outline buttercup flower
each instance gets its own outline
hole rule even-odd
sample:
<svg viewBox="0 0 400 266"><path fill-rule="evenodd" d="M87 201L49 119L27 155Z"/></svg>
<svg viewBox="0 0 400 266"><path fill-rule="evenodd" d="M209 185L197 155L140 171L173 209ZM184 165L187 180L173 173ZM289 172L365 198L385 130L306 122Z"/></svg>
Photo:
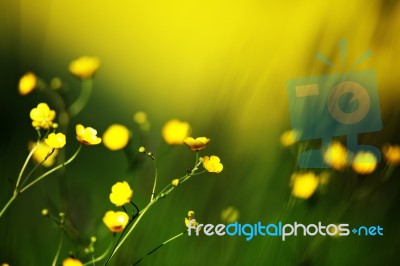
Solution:
<svg viewBox="0 0 400 266"><path fill-rule="evenodd" d="M41 164L45 167L49 167L53 165L55 161L55 159L58 153L58 149L54 150L52 154L43 162L43 161L53 149L47 145L43 143L40 143L33 153L32 157L35 162L39 163L44 162ZM37 145L33 142L30 142L28 145L29 150L31 150Z"/></svg>
<svg viewBox="0 0 400 266"><path fill-rule="evenodd" d="M189 217L185 218L185 224L188 228L190 221L191 221L195 219L194 216L195 212L194 214L194 211L190 211L188 212L188 216ZM197 227L199 223L195 221L191 223L192 228L193 227Z"/></svg>
<svg viewBox="0 0 400 266"><path fill-rule="evenodd" d="M103 218L103 221L110 231L114 233L118 233L122 232L125 228L129 221L129 217L125 212L119 211L115 212L113 211L108 211Z"/></svg>
<svg viewBox="0 0 400 266"><path fill-rule="evenodd" d="M73 61L69 64L69 71L74 75L78 77L83 79L92 77L96 72L100 66L100 61L97 57L83 56Z"/></svg>
<svg viewBox="0 0 400 266"><path fill-rule="evenodd" d="M114 151L117 150L123 149L128 143L130 138L130 133L128 129L128 128L123 125L118 124L114 124L110 126L109 126L103 135L103 142L105 146L109 149Z"/></svg>
<svg viewBox="0 0 400 266"><path fill-rule="evenodd" d="M29 72L22 76L19 82L19 93L22 95L26 95L33 91L36 87L37 83L37 77L31 72Z"/></svg>
<svg viewBox="0 0 400 266"><path fill-rule="evenodd" d="M205 137L199 137L195 139L191 137L188 137L184 139L184 143L193 151L197 151L202 150L206 148L206 146L210 140L211 139L209 139Z"/></svg>
<svg viewBox="0 0 400 266"><path fill-rule="evenodd" d="M122 206L130 202L131 198L133 194L133 190L130 188L129 184L125 181L121 182L118 182L112 186L112 191L109 196L111 202L117 206Z"/></svg>
<svg viewBox="0 0 400 266"><path fill-rule="evenodd" d="M400 145L393 145L387 144L383 146L382 151L385 158L388 163L388 164L392 164L395 165L400 164Z"/></svg>
<svg viewBox="0 0 400 266"><path fill-rule="evenodd" d="M300 132L296 130L288 130L283 133L280 138L281 144L286 147L288 147L292 145L298 141L300 137Z"/></svg>
<svg viewBox="0 0 400 266"><path fill-rule="evenodd" d="M64 146L66 143L66 138L64 134L60 133L54 134L56 133L50 133L44 142L50 147L54 149L58 149L64 147Z"/></svg>
<svg viewBox="0 0 400 266"><path fill-rule="evenodd" d="M237 221L239 217L239 211L235 207L231 206L222 210L221 215L221 220L225 223L230 224L228 223L233 223Z"/></svg>
<svg viewBox="0 0 400 266"><path fill-rule="evenodd" d="M78 141L85 145L96 145L102 142L101 138L97 137L97 131L94 129L90 127L86 127L86 129L83 125L79 124L77 125L76 126L76 136Z"/></svg>
<svg viewBox="0 0 400 266"><path fill-rule="evenodd" d="M224 164L220 163L220 158L217 156L211 155L213 156L207 157L209 156L204 156L202 160L203 167L209 172L212 173L220 173L223 169L223 165Z"/></svg>
<svg viewBox="0 0 400 266"><path fill-rule="evenodd" d="M295 197L303 199L307 199L311 197L314 193L316 189L318 186L319 181L318 179L313 172L310 172L306 173L296 173L292 175L292 195Z"/></svg>
<svg viewBox="0 0 400 266"><path fill-rule="evenodd" d="M346 166L348 162L347 161L347 152L346 148L339 142L335 141L324 151L323 158L326 164L330 165L333 169L338 170L343 170Z"/></svg>
<svg viewBox="0 0 400 266"><path fill-rule="evenodd" d="M377 159L373 153L371 152L365 151L361 151L356 154L356 155L353 161L352 166L353 169L356 173L361 174L369 174L371 173L376 169L377 165Z"/></svg>
<svg viewBox="0 0 400 266"><path fill-rule="evenodd" d="M62 266L83 266L82 262L79 260L75 258L70 258L72 257L65 259L62 264Z"/></svg>
<svg viewBox="0 0 400 266"><path fill-rule="evenodd" d="M56 114L54 110L51 110L47 104L45 103L39 103L36 108L33 108L30 113L30 117L32 120L32 126L36 128L49 129L52 125Z"/></svg>
<svg viewBox="0 0 400 266"><path fill-rule="evenodd" d="M177 119L172 119L165 124L162 129L162 135L166 143L170 145L180 145L184 143L184 139L189 135L191 131L191 127L190 126L187 122L183 122Z"/></svg>

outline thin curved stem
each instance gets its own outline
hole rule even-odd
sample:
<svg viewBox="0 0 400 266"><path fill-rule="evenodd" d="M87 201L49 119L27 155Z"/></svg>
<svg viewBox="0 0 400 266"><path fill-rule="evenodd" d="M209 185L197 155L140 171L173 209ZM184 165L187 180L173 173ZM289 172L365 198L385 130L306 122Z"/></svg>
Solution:
<svg viewBox="0 0 400 266"><path fill-rule="evenodd" d="M138 260L134 263L131 265L134 266L140 263L143 259L149 255L150 255L168 243L178 238L184 234L187 233L187 230L183 231L185 232L181 232L181 233L170 238L159 245L157 246L149 252L144 256Z"/></svg>
<svg viewBox="0 0 400 266"><path fill-rule="evenodd" d="M63 241L63 237L64 233L62 229L61 231L61 234L57 250L56 254L52 263L52 266L56 266L57 265L57 261L60 253Z"/></svg>
<svg viewBox="0 0 400 266"><path fill-rule="evenodd" d="M22 193L40 181L47 176L61 168L67 165L73 161L76 157L80 151L82 147L82 145L80 145L76 152L75 152L69 160L55 167L42 175L24 187L20 190L20 193Z"/></svg>
<svg viewBox="0 0 400 266"><path fill-rule="evenodd" d="M90 98L92 90L93 84L93 80L90 78L86 79L82 79L81 82L81 90L80 94L74 103L69 107L68 112L71 117L73 117L79 114L83 109L87 103Z"/></svg>
<svg viewBox="0 0 400 266"><path fill-rule="evenodd" d="M153 161L155 171L155 175L153 187L151 195L151 197L150 201L153 201L154 199L155 191L157 183L158 173L157 167L156 165L156 161L154 157L152 158L154 158Z"/></svg>
<svg viewBox="0 0 400 266"><path fill-rule="evenodd" d="M31 169L31 170L25 178L21 185L23 187L25 183L29 180L30 176L32 175L39 166L43 165L44 162L54 153L55 149L52 149L52 150L39 164L35 165L33 169Z"/></svg>
<svg viewBox="0 0 400 266"><path fill-rule="evenodd" d="M19 174L15 187L13 195L14 193L14 195L18 194L19 185L21 181L22 177L23 174L30 159L37 148L39 147L40 142L39 139L36 143L36 144L32 149L28 155Z"/></svg>
<svg viewBox="0 0 400 266"><path fill-rule="evenodd" d="M17 192L17 194L13 194L13 195L5 205L1 211L0 214L0 219L4 213L8 208L11 204L16 198L18 194Z"/></svg>

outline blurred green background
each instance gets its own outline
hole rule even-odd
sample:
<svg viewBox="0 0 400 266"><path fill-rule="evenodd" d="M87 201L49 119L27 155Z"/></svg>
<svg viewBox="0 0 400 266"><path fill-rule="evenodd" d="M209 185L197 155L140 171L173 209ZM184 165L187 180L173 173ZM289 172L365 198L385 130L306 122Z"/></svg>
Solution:
<svg viewBox="0 0 400 266"><path fill-rule="evenodd" d="M132 149L138 149L140 134L131 117L138 110L147 112L152 130L141 140L158 158L160 188L173 178L183 175L192 164L194 156L185 146L169 148L161 138L161 126L172 117L190 122L194 136L208 136L213 140L203 154L218 154L225 168L220 175L205 174L194 178L152 208L111 265L129 265L164 240L184 230L183 220L189 210L194 210L198 220L208 223L221 223L220 212L228 206L234 206L240 211L240 223L272 222L333 223L349 223L353 225L380 225L384 227L384 237L361 237L329 238L293 237L284 242L277 238L257 237L248 242L242 237L181 237L145 259L143 265L373 265L395 265L400 263L396 247L400 246L399 214L400 190L399 170L372 196L361 198L344 211L346 189L349 185L348 173L335 173L324 193L320 192L310 200L298 202L291 210L285 208L290 197L289 183L295 159L289 149L282 148L279 139L282 132L290 128L286 89L286 79L335 73L344 69L328 67L315 59L315 53L321 52L340 66L338 41L344 37L349 42L345 64L349 66L366 50L371 49L374 55L355 68L376 70L384 129L380 132L361 135L360 141L381 147L385 143L400 143L399 104L400 97L398 67L400 59L400 5L398 1L345 1L290 0L284 1L134 1L0 0L0 114L2 122L0 156L0 206L4 204L11 195L18 173L28 153L27 142L36 138L28 113L40 101L52 102L38 92L24 97L18 94L18 80L26 71L32 71L48 82L57 75L76 93L80 82L68 73L67 67L70 61L82 55L92 55L101 58L101 68L95 78L93 95L85 109L72 121L68 129L66 152L67 158L78 146L74 134L74 125L80 123L97 128L100 136L111 123L126 124L133 132ZM60 255L61 260L88 243L90 235L97 235L96 254L100 254L112 239L101 219L106 211L114 208L108 199L111 186L117 181L127 180L134 189L134 200L141 208L147 204L153 180L152 162L146 160L131 169L123 151L112 152L100 145L84 148L77 159L62 173L56 173L19 198L0 220L0 263L6 262L12 265L50 265L57 248L59 230L39 213L44 208L49 208L53 213L64 212L79 232L77 239L67 237ZM385 165L380 165L374 174L364 180L370 187L378 186L377 177Z"/></svg>

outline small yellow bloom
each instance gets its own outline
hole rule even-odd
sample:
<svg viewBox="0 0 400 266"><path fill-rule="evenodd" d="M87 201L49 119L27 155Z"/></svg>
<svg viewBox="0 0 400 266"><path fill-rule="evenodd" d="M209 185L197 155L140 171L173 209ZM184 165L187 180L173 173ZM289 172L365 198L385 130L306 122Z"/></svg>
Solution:
<svg viewBox="0 0 400 266"><path fill-rule="evenodd" d="M213 156L207 157L209 156L204 156L202 161L203 165L203 166L208 172L213 173L220 173L223 169L223 165L224 164L220 163L220 158L217 156L211 155Z"/></svg>
<svg viewBox="0 0 400 266"><path fill-rule="evenodd" d="M194 220L195 219L194 215L195 217L194 213L195 215L194 211L190 211L188 212L188 216L189 217L185 218L185 225L188 227L190 223L190 221ZM192 228L193 227L197 227L199 223L195 221L191 223Z"/></svg>
<svg viewBox="0 0 400 266"><path fill-rule="evenodd" d="M44 142L50 147L54 149L58 149L64 147L64 146L66 143L66 138L64 134L63 133L59 133L55 134L56 133L50 133Z"/></svg>
<svg viewBox="0 0 400 266"><path fill-rule="evenodd" d="M352 166L353 169L356 173L361 174L369 174L373 172L376 169L377 165L377 159L373 153L372 152L364 151L359 151L356 155L353 161Z"/></svg>
<svg viewBox="0 0 400 266"><path fill-rule="evenodd" d="M162 135L166 143L170 145L180 145L184 143L184 139L190 135L191 129L189 123L180 121L181 120L176 119L172 119L165 124L162 129Z"/></svg>
<svg viewBox="0 0 400 266"><path fill-rule="evenodd" d="M395 165L400 164L400 145L393 145L387 144L383 146L382 151L385 158L388 163L388 164L392 164Z"/></svg>
<svg viewBox="0 0 400 266"><path fill-rule="evenodd" d="M32 120L32 126L36 128L49 129L52 125L56 114L54 110L51 110L47 104L45 103L39 103L36 108L33 108L30 113L30 117Z"/></svg>
<svg viewBox="0 0 400 266"><path fill-rule="evenodd" d="M288 130L283 133L280 138L281 143L284 147L288 147L292 145L298 141L301 135L299 131L295 130Z"/></svg>
<svg viewBox="0 0 400 266"><path fill-rule="evenodd" d="M171 186L177 187L178 186L180 182L179 179L174 179L175 180L172 180L171 184L173 185Z"/></svg>
<svg viewBox="0 0 400 266"><path fill-rule="evenodd" d="M128 183L125 181L121 182L118 182L113 185L111 191L112 191L109 196L111 202L117 206L122 206L128 203L130 203L130 201L133 195L133 191L130 187Z"/></svg>
<svg viewBox="0 0 400 266"><path fill-rule="evenodd" d="M69 71L74 75L78 77L83 79L92 77L96 72L100 66L100 61L97 57L83 56L73 61L69 64Z"/></svg>
<svg viewBox="0 0 400 266"><path fill-rule="evenodd" d="M36 87L37 83L37 77L31 72L29 72L22 76L19 82L19 93L22 95L26 95L33 91Z"/></svg>
<svg viewBox="0 0 400 266"><path fill-rule="evenodd" d="M125 228L129 221L129 217L125 212L119 211L116 212L112 211L108 211L103 218L103 220L104 224L108 227L110 231L114 233L118 233L122 232Z"/></svg>
<svg viewBox="0 0 400 266"><path fill-rule="evenodd" d="M303 199L307 199L311 197L314 193L316 189L318 186L319 181L318 179L313 172L310 172L306 173L296 173L292 175L292 195L295 197Z"/></svg>
<svg viewBox="0 0 400 266"><path fill-rule="evenodd" d="M65 259L62 264L62 266L83 266L82 262L79 260L75 258L70 258L72 257Z"/></svg>
<svg viewBox="0 0 400 266"><path fill-rule="evenodd" d="M188 137L184 139L185 144L193 151L197 151L202 150L206 148L206 146L210 140L211 139L209 139L205 137L199 137L195 139L191 137Z"/></svg>
<svg viewBox="0 0 400 266"><path fill-rule="evenodd" d="M97 131L94 129L90 127L86 127L86 129L83 125L79 124L77 125L76 126L76 136L78 141L85 145L96 145L100 143L101 143L102 139L98 137L97 136Z"/></svg>
<svg viewBox="0 0 400 266"><path fill-rule="evenodd" d="M114 151L117 150L123 149L128 143L130 138L130 132L126 126L118 124L114 124L110 126L109 126L103 135L103 142L105 146L109 149Z"/></svg>
<svg viewBox="0 0 400 266"><path fill-rule="evenodd" d="M47 145L43 143L40 143L33 153L32 157L35 162L39 163L43 162L42 164L45 167L49 167L53 165L55 161L55 159L58 153L58 150L54 150L52 154L44 162L43 161L49 154L53 149ZM36 145L36 143L32 142L31 141L28 145L29 150L31 151Z"/></svg>
<svg viewBox="0 0 400 266"><path fill-rule="evenodd" d="M233 223L237 221L239 217L239 211L235 207L231 206L222 210L221 215L221 220L225 223Z"/></svg>
<svg viewBox="0 0 400 266"><path fill-rule="evenodd" d="M145 151L145 147L141 146L141 148L140 146L138 150L140 153L144 153Z"/></svg>
<svg viewBox="0 0 400 266"><path fill-rule="evenodd" d="M347 150L340 142L334 141L325 151L323 155L323 158L326 164L330 165L333 169L338 170L342 170L346 167L348 163L347 158Z"/></svg>

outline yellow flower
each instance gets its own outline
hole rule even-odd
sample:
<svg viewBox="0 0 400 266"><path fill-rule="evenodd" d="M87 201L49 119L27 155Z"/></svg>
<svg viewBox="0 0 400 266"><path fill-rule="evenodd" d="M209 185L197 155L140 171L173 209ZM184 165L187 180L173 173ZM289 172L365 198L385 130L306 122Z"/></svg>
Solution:
<svg viewBox="0 0 400 266"><path fill-rule="evenodd" d="M191 137L188 137L184 139L185 144L193 151L197 151L202 150L206 148L206 146L210 140L211 139L209 139L205 137L199 137L195 139Z"/></svg>
<svg viewBox="0 0 400 266"><path fill-rule="evenodd" d="M122 232L125 228L129 221L129 217L125 212L119 211L116 212L112 211L108 211L103 218L104 223L108 228L111 232L116 233Z"/></svg>
<svg viewBox="0 0 400 266"><path fill-rule="evenodd" d="M176 119L172 119L165 124L162 129L162 135L166 143L170 145L180 145L184 143L184 139L190 134L191 130L191 128L189 124Z"/></svg>
<svg viewBox="0 0 400 266"><path fill-rule="evenodd" d="M83 266L82 262L77 259L73 258L70 257L70 258L65 259L62 264L62 266Z"/></svg>
<svg viewBox="0 0 400 266"><path fill-rule="evenodd" d="M295 197L303 199L307 199L311 197L314 193L316 189L318 186L319 181L318 179L313 172L310 172L306 173L297 173L293 174L291 179L292 181L292 195Z"/></svg>
<svg viewBox="0 0 400 266"><path fill-rule="evenodd" d="M213 156L207 157L209 156L204 156L202 160L203 166L208 172L213 173L219 173L223 170L223 166L221 162L220 164L220 158L217 156L211 155Z"/></svg>
<svg viewBox="0 0 400 266"><path fill-rule="evenodd" d="M76 136L78 141L85 145L96 145L102 142L101 138L97 137L97 131L94 129L90 127L86 127L86 129L83 125L79 124L77 125L76 126Z"/></svg>
<svg viewBox="0 0 400 266"><path fill-rule="evenodd" d="M32 120L32 126L36 128L49 129L52 125L56 114L54 110L51 110L47 104L45 103L39 103L36 108L33 108L30 113L30 117Z"/></svg>
<svg viewBox="0 0 400 266"><path fill-rule="evenodd" d="M22 95L26 95L33 91L36 87L37 83L37 78L32 72L28 72L24 76L23 75L19 81L19 93Z"/></svg>
<svg viewBox="0 0 400 266"><path fill-rule="evenodd" d="M288 130L283 133L280 138L281 144L286 147L290 146L297 142L299 140L300 136L300 132L296 130Z"/></svg>
<svg viewBox="0 0 400 266"><path fill-rule="evenodd" d="M239 217L239 211L235 207L231 206L222 210L221 215L221 220L225 223L233 223L237 221Z"/></svg>
<svg viewBox="0 0 400 266"><path fill-rule="evenodd" d="M359 151L356 155L353 161L352 166L353 169L356 173L361 174L369 174L373 172L376 169L377 165L377 159L373 153L372 152L364 151Z"/></svg>
<svg viewBox="0 0 400 266"><path fill-rule="evenodd" d="M343 170L347 165L348 164L347 159L347 150L340 142L334 141L325 151L323 155L323 158L326 164L330 165L333 169L338 170Z"/></svg>
<svg viewBox="0 0 400 266"><path fill-rule="evenodd" d="M172 180L171 184L173 185L171 186L177 187L179 185L180 181L179 179L174 179L175 180Z"/></svg>
<svg viewBox="0 0 400 266"><path fill-rule="evenodd" d="M73 61L69 64L69 71L74 75L78 77L83 79L92 77L96 72L100 66L100 61L97 57L83 56Z"/></svg>
<svg viewBox="0 0 400 266"><path fill-rule="evenodd" d="M50 147L54 149L58 149L64 147L64 146L66 143L66 138L64 134L63 133L59 133L55 134L56 133L50 133L44 142Z"/></svg>
<svg viewBox="0 0 400 266"><path fill-rule="evenodd" d="M188 216L189 217L185 218L185 224L188 228L190 221L191 221L195 219L194 216L195 212L194 214L194 211L190 211L188 212ZM197 227L199 223L195 221L191 223L192 228L193 227Z"/></svg>
<svg viewBox="0 0 400 266"><path fill-rule="evenodd" d="M33 160L39 163L43 162L42 164L45 167L49 167L53 165L55 161L55 159L58 153L58 150L54 150L51 156L48 157L44 163L43 161L53 149L47 145L41 142L35 150L32 156ZM28 145L29 150L31 151L36 145L36 143L32 142L31 141Z"/></svg>
<svg viewBox="0 0 400 266"><path fill-rule="evenodd" d="M383 146L382 151L385 158L388 163L388 164L392 164L395 165L400 164L400 145L393 145L387 144Z"/></svg>
<svg viewBox="0 0 400 266"><path fill-rule="evenodd" d="M133 190L130 188L129 184L125 181L121 182L118 182L112 186L111 192L109 196L111 202L117 206L122 206L128 203L130 203L131 198L133 194Z"/></svg>
<svg viewBox="0 0 400 266"><path fill-rule="evenodd" d="M109 149L114 151L117 150L123 149L128 143L130 138L130 132L126 126L118 124L114 124L110 126L109 126L103 135L103 142L105 146Z"/></svg>

